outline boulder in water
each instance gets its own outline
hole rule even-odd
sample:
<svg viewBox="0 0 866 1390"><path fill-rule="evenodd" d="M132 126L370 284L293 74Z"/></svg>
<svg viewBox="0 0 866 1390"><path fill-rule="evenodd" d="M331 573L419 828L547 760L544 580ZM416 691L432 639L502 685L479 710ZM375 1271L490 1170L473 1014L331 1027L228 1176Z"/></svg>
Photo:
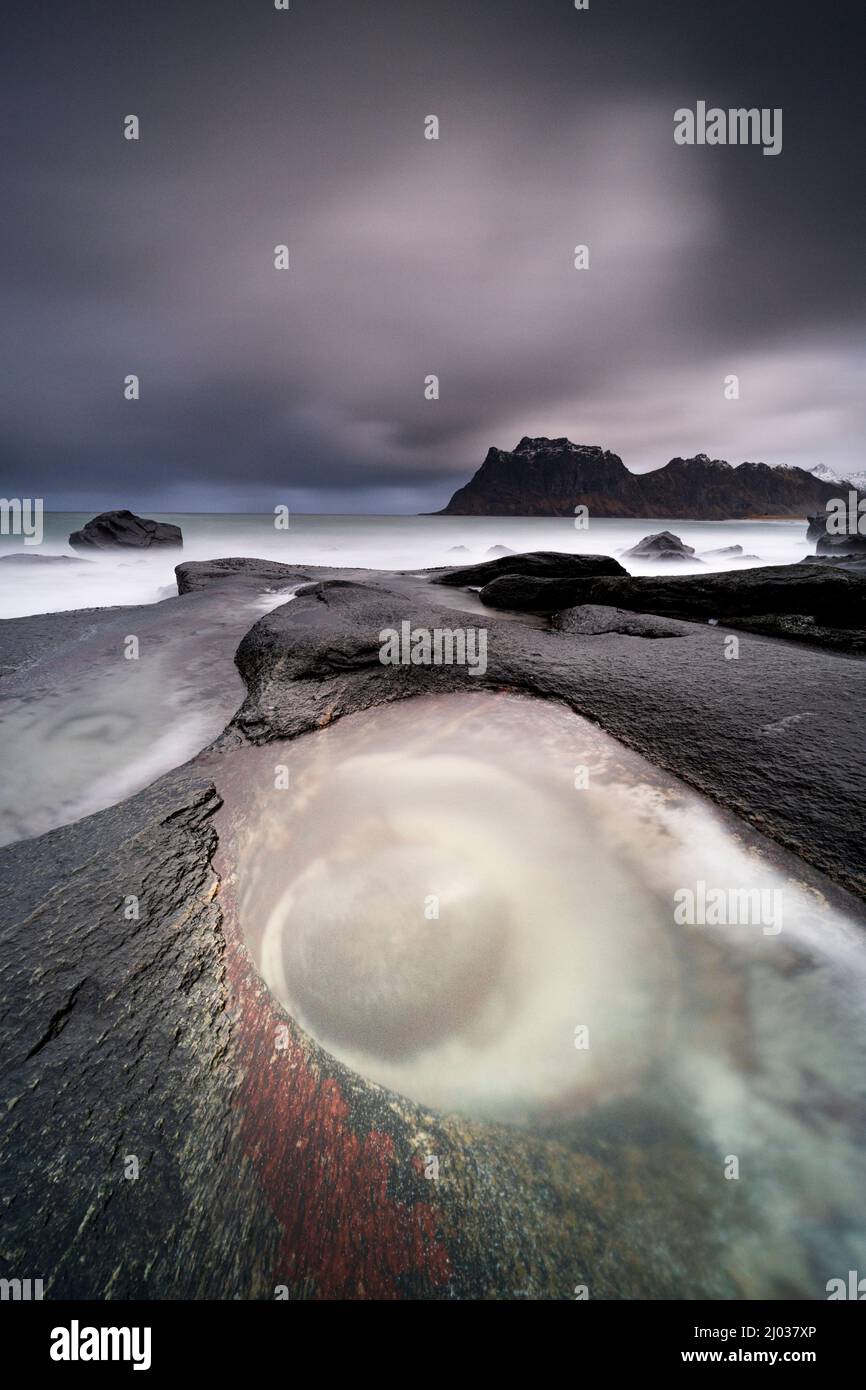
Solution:
<svg viewBox="0 0 866 1390"><path fill-rule="evenodd" d="M125 548L144 549L158 547L182 547L183 542L181 529L175 525L142 518L128 510L122 509L99 514L81 529L70 534L69 543L74 549L102 549Z"/></svg>
<svg viewBox="0 0 866 1390"><path fill-rule="evenodd" d="M695 560L695 548L684 544L679 538L669 531L662 531L645 537L633 547L624 552L625 557L637 559L658 560Z"/></svg>

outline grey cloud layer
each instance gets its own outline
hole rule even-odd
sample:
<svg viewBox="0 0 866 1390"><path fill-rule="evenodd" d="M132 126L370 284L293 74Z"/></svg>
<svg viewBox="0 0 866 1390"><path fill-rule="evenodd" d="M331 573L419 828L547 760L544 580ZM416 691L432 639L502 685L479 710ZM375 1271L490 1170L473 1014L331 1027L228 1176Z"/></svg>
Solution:
<svg viewBox="0 0 866 1390"><path fill-rule="evenodd" d="M307 506L440 506L493 442L509 448L521 434L562 434L615 449L641 469L696 448L728 457L862 467L864 309L860 255L863 204L852 175L863 146L845 7L823 31L811 5L707 6L625 4L578 13L563 2L353 5L347 1L269 13L266 6L191 4L156 17L128 4L76 6L77 15L18 17L5 52L12 118L8 156L13 214L3 229L3 490L64 502L105 489L106 500L255 506L303 495ZM753 149L675 147L672 111L695 100L785 107L785 151L772 161ZM120 119L129 110L141 115L142 141L123 142ZM141 375L142 401L125 404L120 391L127 371ZM277 242L291 246L292 270L276 273L271 258ZM741 375L741 401L722 400L725 373ZM590 245L590 271L572 269L575 243ZM440 141L422 139L427 112L441 117ZM424 401L423 379L440 375L442 399Z"/></svg>

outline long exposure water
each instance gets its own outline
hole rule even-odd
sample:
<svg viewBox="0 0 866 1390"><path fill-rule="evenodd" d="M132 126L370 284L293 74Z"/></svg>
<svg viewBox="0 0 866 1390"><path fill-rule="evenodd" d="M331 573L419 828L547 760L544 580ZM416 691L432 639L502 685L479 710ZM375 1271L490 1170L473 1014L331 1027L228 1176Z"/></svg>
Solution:
<svg viewBox="0 0 866 1390"><path fill-rule="evenodd" d="M562 1134L584 1124L616 1141L632 1108L650 1123L680 1129L719 1167L718 1217L723 1223L732 1159L758 1201L755 1223L738 1237L756 1289L784 1276L792 1288L866 1264L864 1121L866 1117L866 961L862 909L796 860L561 705L511 694L420 698L344 719L326 730L229 758L223 776L225 853L235 875L242 926L259 972L292 1016L332 1054L366 1078L433 1108ZM705 910L715 892L722 911Z"/></svg>

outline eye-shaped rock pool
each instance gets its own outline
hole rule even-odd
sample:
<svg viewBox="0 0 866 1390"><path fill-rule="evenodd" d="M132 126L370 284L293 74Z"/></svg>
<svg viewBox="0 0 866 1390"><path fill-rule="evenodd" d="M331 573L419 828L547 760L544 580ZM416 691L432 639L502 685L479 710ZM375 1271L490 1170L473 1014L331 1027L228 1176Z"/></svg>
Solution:
<svg viewBox="0 0 866 1390"><path fill-rule="evenodd" d="M822 1282L866 1263L864 1121L866 1117L866 939L860 905L797 860L556 702L486 693L417 698L347 717L322 731L226 756L218 781L225 805L218 820L222 857L230 861L240 925L262 979L298 1025L353 1072L427 1108L547 1134L554 1143L639 1144L641 1132L670 1128L718 1180L703 1217L726 1224L744 1287L758 1296L771 1285L822 1298Z"/></svg>

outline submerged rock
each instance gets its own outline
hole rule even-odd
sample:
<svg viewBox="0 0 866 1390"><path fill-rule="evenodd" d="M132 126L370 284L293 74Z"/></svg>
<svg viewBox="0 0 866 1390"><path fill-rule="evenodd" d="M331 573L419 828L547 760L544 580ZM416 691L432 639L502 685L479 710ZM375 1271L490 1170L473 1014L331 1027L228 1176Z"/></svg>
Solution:
<svg viewBox="0 0 866 1390"><path fill-rule="evenodd" d="M708 557L732 557L743 556L743 547L738 544L721 547L702 552L702 554Z"/></svg>
<svg viewBox="0 0 866 1390"><path fill-rule="evenodd" d="M183 542L181 529L175 525L143 518L125 509L102 513L91 520L81 529L70 534L68 543L75 549L110 549L116 547L142 549L157 547L182 547Z"/></svg>
<svg viewBox="0 0 866 1390"><path fill-rule="evenodd" d="M89 563L84 557L80 557L61 555L42 555L25 551L19 551L0 557L0 564L14 565L23 564L29 566L45 566L74 564L78 565Z"/></svg>

